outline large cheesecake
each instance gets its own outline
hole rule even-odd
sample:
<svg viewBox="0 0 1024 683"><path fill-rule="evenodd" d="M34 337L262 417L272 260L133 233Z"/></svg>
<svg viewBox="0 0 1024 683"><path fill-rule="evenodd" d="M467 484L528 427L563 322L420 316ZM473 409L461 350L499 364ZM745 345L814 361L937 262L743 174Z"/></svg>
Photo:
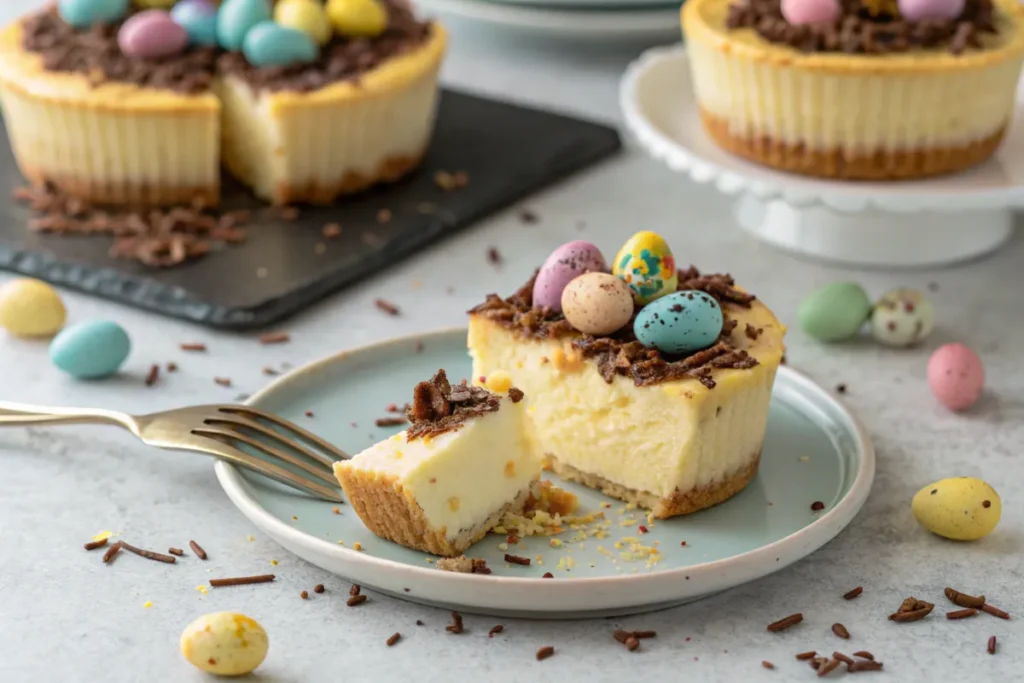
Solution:
<svg viewBox="0 0 1024 683"><path fill-rule="evenodd" d="M484 384L510 381L526 393L527 412L537 446L558 475L647 508L659 519L689 513L720 503L743 489L756 473L761 454L773 381L784 352L784 327L764 304L734 284L728 275L702 275L693 269L678 272L678 290L702 292L718 301L725 317L720 334L709 347L691 354L671 355L643 346L629 328L608 336L591 336L574 329L562 313L533 303L535 279L506 299L493 294L470 312L468 343L475 379Z"/></svg>
<svg viewBox="0 0 1024 683"><path fill-rule="evenodd" d="M431 381L417 384L410 413L411 427L377 444L348 460L335 464L335 473L347 498L362 521L375 534L404 546L444 556L458 556L492 529L506 513L521 513L531 496L531 487L539 478L542 463L527 434L523 393L514 387L500 395L464 384L452 385L441 370Z"/></svg>

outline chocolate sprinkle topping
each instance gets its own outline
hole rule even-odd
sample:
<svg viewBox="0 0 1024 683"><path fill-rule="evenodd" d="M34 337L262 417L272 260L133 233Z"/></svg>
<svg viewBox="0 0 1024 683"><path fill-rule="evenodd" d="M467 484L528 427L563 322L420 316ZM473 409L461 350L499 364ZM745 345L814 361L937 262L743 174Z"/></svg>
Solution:
<svg viewBox="0 0 1024 683"><path fill-rule="evenodd" d="M919 49L946 49L955 54L961 54L969 48L982 49L981 35L997 33L992 0L967 0L960 16L952 19L927 19L920 21L907 21L900 16L895 2L868 3L863 0L839 0L841 11L839 18L832 22L804 25L792 25L783 18L780 0L738 0L729 7L726 25L729 29L752 29L767 42L787 45L803 52L837 52L874 55L898 53Z"/></svg>
<svg viewBox="0 0 1024 683"><path fill-rule="evenodd" d="M469 386L465 381L452 387L443 369L438 371L430 381L421 382L415 387L412 406L408 409L408 418L411 424L407 432L407 440L411 441L419 437L434 436L459 429L466 420L491 412L496 412L500 406L500 397L480 387Z"/></svg>
<svg viewBox="0 0 1024 683"><path fill-rule="evenodd" d="M511 296L504 299L491 293L483 303L470 310L470 314L483 316L525 338L546 339L572 338L572 346L586 358L594 359L603 378L610 384L617 374L631 378L638 387L693 377L709 388L714 388L713 370L721 368L748 369L759 363L743 349L735 347L730 338L737 325L737 321L726 318L719 340L710 347L688 356L671 356L644 346L635 338L632 321L610 337L595 337L582 334L575 330L562 314L547 308L533 308L533 288L537 273ZM700 290L713 297L725 309L730 305L748 309L755 297L736 289L734 279L726 274L701 275L695 267L678 272L678 290ZM634 311L634 317L642 306L637 305Z"/></svg>
<svg viewBox="0 0 1024 683"><path fill-rule="evenodd" d="M356 80L389 59L408 53L426 41L432 30L430 23L417 21L408 5L398 0L381 0L388 14L388 26L383 34L373 39L336 36L321 49L320 59L314 63L282 67L256 67L249 64L240 52L226 52L214 47L191 47L181 54L166 58L149 60L129 57L122 53L117 42L117 35L123 21L95 25L87 29L77 30L68 24L53 10L40 12L24 20L24 49L42 55L44 68L51 71L83 73L97 84L107 81L134 83L140 86L171 90L184 94L197 94L209 91L215 74L233 74L245 79L254 89L275 91L286 90L305 92L316 90L336 82Z"/></svg>

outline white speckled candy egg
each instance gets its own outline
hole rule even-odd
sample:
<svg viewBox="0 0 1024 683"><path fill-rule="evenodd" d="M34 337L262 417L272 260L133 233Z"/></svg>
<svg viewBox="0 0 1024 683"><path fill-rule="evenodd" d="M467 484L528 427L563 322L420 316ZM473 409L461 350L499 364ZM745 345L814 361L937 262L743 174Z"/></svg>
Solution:
<svg viewBox="0 0 1024 683"><path fill-rule="evenodd" d="M299 30L281 26L269 20L254 26L246 35L243 46L243 54L249 63L258 67L289 66L288 65L314 62L319 57L319 47L309 35Z"/></svg>
<svg viewBox="0 0 1024 683"><path fill-rule="evenodd" d="M163 10L153 9L139 12L131 16L121 27L118 33L118 45L124 55L142 59L158 59L175 55L184 51L190 39L185 28L173 21L170 14Z"/></svg>
<svg viewBox="0 0 1024 683"><path fill-rule="evenodd" d="M888 292L877 301L872 309L871 322L872 335L878 342L890 346L902 347L914 345L924 340L934 328L934 315L932 305L921 292L910 289L897 289Z"/></svg>
<svg viewBox="0 0 1024 683"><path fill-rule="evenodd" d="M182 633L180 640L180 651L189 662L205 672L223 676L240 676L254 671L265 659L269 646L267 634L260 624L245 615L233 612L220 612L203 615L189 624Z"/></svg>
<svg viewBox="0 0 1024 683"><path fill-rule="evenodd" d="M210 46L217 46L217 7L209 0L183 0L171 9L171 18L187 32L190 42L195 45Z"/></svg>
<svg viewBox="0 0 1024 683"><path fill-rule="evenodd" d="M534 283L533 294L533 306L539 308L548 307L556 311L562 311L561 303L563 290L574 279L585 272L607 272L608 268L603 256L597 246L590 242L579 240L564 244L553 251L540 268Z"/></svg>
<svg viewBox="0 0 1024 683"><path fill-rule="evenodd" d="M678 284L678 277L675 259L666 241L659 234L649 231L643 231L635 234L626 242L617 254L612 265L612 273L625 281L633 292L636 302L642 305L676 291Z"/></svg>
<svg viewBox="0 0 1024 683"><path fill-rule="evenodd" d="M330 21L323 6L314 0L282 0L274 7L274 19L279 25L298 30L308 34L316 42L320 45L324 45L331 39L333 32Z"/></svg>
<svg viewBox="0 0 1024 683"><path fill-rule="evenodd" d="M51 360L58 368L79 379L97 379L112 375L118 371L130 353L131 345L128 335L120 325L111 321L88 321L66 328L53 339L49 348Z"/></svg>
<svg viewBox="0 0 1024 683"><path fill-rule="evenodd" d="M272 17L270 6L267 0L224 0L218 12L216 31L219 44L223 49L231 51L241 51L246 36L253 27L262 22L270 21Z"/></svg>
<svg viewBox="0 0 1024 683"><path fill-rule="evenodd" d="M720 306L716 300L704 291L683 290L660 298L646 305L636 316L633 327L635 336L644 345L672 355L690 354L710 346L715 342L721 333L724 321Z"/></svg>
<svg viewBox="0 0 1024 683"><path fill-rule="evenodd" d="M65 22L78 29L87 28L96 23L114 22L124 17L127 13L130 0L58 0L58 14Z"/></svg>
<svg viewBox="0 0 1024 683"><path fill-rule="evenodd" d="M634 306L632 294L628 286L620 279L608 273L590 272L576 277L563 290L561 304L566 320L578 331L595 336L609 335L624 327L632 317Z"/></svg>
<svg viewBox="0 0 1024 683"><path fill-rule="evenodd" d="M66 321L66 309L57 291L49 285L39 280L23 278L13 280L0 287L0 326L12 335L20 337L49 337L60 331Z"/></svg>
<svg viewBox="0 0 1024 683"><path fill-rule="evenodd" d="M921 489L912 499L912 511L915 517L926 529L935 534L952 540L969 541L983 538L995 529L1001 517L1001 499L997 492L986 482L972 477L957 477L940 480Z"/></svg>

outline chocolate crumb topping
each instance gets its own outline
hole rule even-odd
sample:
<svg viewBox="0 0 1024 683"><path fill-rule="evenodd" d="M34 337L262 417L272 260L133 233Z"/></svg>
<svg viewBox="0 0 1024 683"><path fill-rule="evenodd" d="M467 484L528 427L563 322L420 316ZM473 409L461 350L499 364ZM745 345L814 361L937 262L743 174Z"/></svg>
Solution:
<svg viewBox="0 0 1024 683"><path fill-rule="evenodd" d="M897 53L918 49L945 49L957 55L969 49L983 49L982 35L997 33L993 0L967 0L960 16L952 19L927 19L920 21L907 21L900 16L895 2L868 3L863 0L838 0L842 11L837 21L806 25L792 25L783 18L780 0L737 0L729 8L725 26L730 29L752 29L767 42L787 45L803 52L837 52L875 55Z"/></svg>
<svg viewBox="0 0 1024 683"><path fill-rule="evenodd" d="M426 41L432 30L431 23L418 21L407 4L399 0L381 0L388 14L388 26L383 34L372 39L335 36L321 50L320 59L313 63L282 67L256 67L249 64L240 52L228 52L212 47L191 47L181 54L161 59L139 59L124 55L118 46L117 35L123 21L94 25L87 29L78 30L68 24L52 9L36 13L24 20L23 46L27 50L41 55L44 68L50 71L86 74L96 84L107 81L132 83L141 86L175 91L184 94L199 94L209 90L216 74L232 74L244 79L256 90L309 92L340 81L355 81L387 60L408 53Z"/></svg>
<svg viewBox="0 0 1024 683"><path fill-rule="evenodd" d="M709 388L714 388L713 370L718 369L749 369L759 362L745 350L734 347L730 338L739 323L727 317L727 307L749 308L755 297L737 289L733 278L726 274L702 275L694 266L678 272L678 290L700 290L715 298L722 307L726 316L722 332L714 345L688 356L672 356L644 346L635 338L632 321L611 336L595 337L581 334L573 328L563 315L548 308L534 308L532 293L536 274L510 297L504 299L491 293L483 303L470 310L470 314L479 315L505 327L518 336L535 339L555 339L572 337L572 344L583 356L594 360L603 379L610 384L617 374L631 378L638 387L688 378L696 379ZM635 305L634 317L642 307Z"/></svg>
<svg viewBox="0 0 1024 683"><path fill-rule="evenodd" d="M421 382L415 387L412 404L408 411L408 418L411 424L407 432L407 439L411 441L419 437L434 436L459 429L467 420L491 412L496 412L500 406L500 397L480 387L469 386L465 381L452 387L444 370L439 370L430 381Z"/></svg>
<svg viewBox="0 0 1024 683"><path fill-rule="evenodd" d="M513 403L518 403L523 399L525 395L522 391L515 387L513 387L508 390L508 395L510 399Z"/></svg>

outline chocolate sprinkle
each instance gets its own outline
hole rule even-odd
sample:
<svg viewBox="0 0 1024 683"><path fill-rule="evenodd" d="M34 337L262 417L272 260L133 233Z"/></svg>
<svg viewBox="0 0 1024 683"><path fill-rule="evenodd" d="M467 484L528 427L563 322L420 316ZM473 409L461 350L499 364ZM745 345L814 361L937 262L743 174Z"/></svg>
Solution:
<svg viewBox="0 0 1024 683"><path fill-rule="evenodd" d="M917 621L926 617L933 610L934 605L925 601L919 600L913 597L909 597L902 602L900 607L897 612L890 615L887 619L898 622L910 622Z"/></svg>
<svg viewBox="0 0 1024 683"><path fill-rule="evenodd" d="M921 50L945 49L958 56L969 48L983 49L981 35L997 33L993 0L967 0L959 17L948 19L926 19L919 21L909 21L900 16L894 2L881 4L880 11L872 13L863 0L839 0L841 11L836 21L794 26L785 20L781 10L782 0L737 0L729 8L725 26L731 30L750 29L767 42L786 45L805 53L824 52L879 55Z"/></svg>
<svg viewBox="0 0 1024 683"><path fill-rule="evenodd" d="M394 646L400 639L402 635L398 632L393 633L386 641L386 646L390 647Z"/></svg>
<svg viewBox="0 0 1024 683"><path fill-rule="evenodd" d="M103 538L98 540L89 542L84 545L84 549L88 551L94 550L100 548L108 544L108 538Z"/></svg>
<svg viewBox="0 0 1024 683"><path fill-rule="evenodd" d="M787 629L801 622L803 618L802 613L795 613L768 625L767 630L773 632L779 632Z"/></svg>
<svg viewBox="0 0 1024 683"><path fill-rule="evenodd" d="M190 540L189 545L192 550L200 560L206 560L208 556L205 550L197 544L194 540Z"/></svg>
<svg viewBox="0 0 1024 683"><path fill-rule="evenodd" d="M460 384L452 386L443 370L439 370L430 381L420 382L414 389L412 404L407 413L411 425L407 431L407 440L411 441L424 436L434 436L459 429L468 419L475 418L490 412L496 412L500 407L500 397L480 387L470 386L464 381Z"/></svg>
<svg viewBox="0 0 1024 683"><path fill-rule="evenodd" d="M988 654L993 655L996 653L997 641L997 637L993 635L988 639L987 646L987 650Z"/></svg>
<svg viewBox="0 0 1024 683"><path fill-rule="evenodd" d="M637 387L690 378L696 379L709 388L715 387L714 369L746 369L756 366L758 361L745 350L735 347L730 338L737 322L727 318L718 340L710 347L688 356L671 356L644 346L636 339L631 322L611 336L595 337L579 334L562 315L549 308L533 308L533 289L537 273L511 296L503 299L496 294L489 294L484 302L469 311L470 315L478 315L500 325L525 338L548 339L571 338L573 347L584 357L594 360L603 379L610 384L617 375L630 377ZM678 271L678 290L697 290L709 295L727 310L729 305L748 309L755 297L736 289L734 279L726 274L701 275L696 268ZM643 307L636 305L634 316Z"/></svg>
<svg viewBox="0 0 1024 683"><path fill-rule="evenodd" d="M537 661L542 661L552 656L555 652L554 646L544 646L537 650L536 657Z"/></svg>
<svg viewBox="0 0 1024 683"><path fill-rule="evenodd" d="M499 624L491 628L488 634L488 638L493 638L494 635L502 633L504 629L503 625Z"/></svg>
<svg viewBox="0 0 1024 683"><path fill-rule="evenodd" d="M102 562L106 564L111 562L115 556L119 553L122 548L122 542L119 541L114 544L106 551L102 557Z"/></svg>
<svg viewBox="0 0 1024 683"><path fill-rule="evenodd" d="M848 672L853 673L871 671L879 671L883 669L883 663L871 660L860 660L862 661L857 661L850 665L848 665Z"/></svg>
<svg viewBox="0 0 1024 683"><path fill-rule="evenodd" d="M832 632L838 637L845 639L850 639L850 633L843 624L839 623L834 623L831 628Z"/></svg>
<svg viewBox="0 0 1024 683"><path fill-rule="evenodd" d="M952 611L946 613L946 618L952 620L967 618L976 616L978 614L978 610L973 608L966 608L958 610Z"/></svg>
<svg viewBox="0 0 1024 683"><path fill-rule="evenodd" d="M165 563L172 564L176 563L176 558L173 556L155 552L136 547L126 542L120 542L121 547L125 550L131 552L144 558Z"/></svg>
<svg viewBox="0 0 1024 683"><path fill-rule="evenodd" d="M843 597L846 600L851 600L856 598L862 594L863 590L862 586L858 586L844 594Z"/></svg>
<svg viewBox="0 0 1024 683"><path fill-rule="evenodd" d="M464 632L463 618L458 611L451 611L452 623L446 626L446 631L447 631L453 634L460 634Z"/></svg>

